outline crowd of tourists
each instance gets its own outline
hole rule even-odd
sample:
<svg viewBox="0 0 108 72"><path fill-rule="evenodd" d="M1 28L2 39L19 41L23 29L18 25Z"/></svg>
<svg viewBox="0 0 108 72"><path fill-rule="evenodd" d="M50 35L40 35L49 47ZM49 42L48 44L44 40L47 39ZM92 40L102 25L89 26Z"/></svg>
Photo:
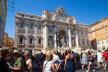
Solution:
<svg viewBox="0 0 108 72"><path fill-rule="evenodd" d="M39 53L33 54L31 50L30 51L28 50L15 50L11 52L12 51L7 50L3 50L1 51L0 66L0 72L74 72L79 69L83 70L82 71L86 70L88 72L97 70L96 69L96 67L101 68L103 68L105 70L107 69L108 61L108 50L100 51L102 50L94 51L89 50L87 51L82 51L79 55L78 53L73 51L69 49L64 51L50 50L46 51L45 53L41 51Z"/></svg>

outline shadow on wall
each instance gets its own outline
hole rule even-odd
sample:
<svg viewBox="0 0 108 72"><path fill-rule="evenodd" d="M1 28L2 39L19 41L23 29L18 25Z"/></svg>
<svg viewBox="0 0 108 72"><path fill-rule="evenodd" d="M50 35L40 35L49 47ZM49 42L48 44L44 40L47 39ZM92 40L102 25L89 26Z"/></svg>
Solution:
<svg viewBox="0 0 108 72"><path fill-rule="evenodd" d="M97 40L95 39L94 38L91 42L92 48L96 50L97 48Z"/></svg>

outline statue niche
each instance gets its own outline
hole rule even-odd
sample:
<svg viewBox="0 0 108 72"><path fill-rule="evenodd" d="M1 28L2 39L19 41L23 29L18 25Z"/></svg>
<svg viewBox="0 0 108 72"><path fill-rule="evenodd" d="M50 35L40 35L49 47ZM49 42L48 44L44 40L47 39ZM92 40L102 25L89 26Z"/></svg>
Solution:
<svg viewBox="0 0 108 72"><path fill-rule="evenodd" d="M59 40L58 44L59 42L58 46L61 47L66 47L66 32L64 30L60 30L59 33L58 38L59 38L58 42Z"/></svg>

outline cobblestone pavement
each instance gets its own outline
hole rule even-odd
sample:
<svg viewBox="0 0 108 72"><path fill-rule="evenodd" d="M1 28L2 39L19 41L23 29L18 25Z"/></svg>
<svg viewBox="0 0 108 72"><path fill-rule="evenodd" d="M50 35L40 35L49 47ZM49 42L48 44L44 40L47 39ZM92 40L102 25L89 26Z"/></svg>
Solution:
<svg viewBox="0 0 108 72"><path fill-rule="evenodd" d="M104 71L106 70L97 70L95 71L90 71L93 72L108 72L108 70ZM86 72L86 70L82 71L83 70L76 70L76 72Z"/></svg>
<svg viewBox="0 0 108 72"><path fill-rule="evenodd" d="M107 70L101 69L95 69L95 71L91 70L91 72L108 72L108 68ZM82 71L83 70L76 70L76 72L86 72L86 70Z"/></svg>
<svg viewBox="0 0 108 72"><path fill-rule="evenodd" d="M96 70L95 71L91 70L90 72L108 72L108 68L107 66L107 70L105 70L101 67L102 68L97 68L99 67L95 64L91 67L94 67L92 68ZM81 67L74 72L88 72L87 71L87 66L86 69L83 71L81 69ZM77 66L78 66L78 65L77 64Z"/></svg>

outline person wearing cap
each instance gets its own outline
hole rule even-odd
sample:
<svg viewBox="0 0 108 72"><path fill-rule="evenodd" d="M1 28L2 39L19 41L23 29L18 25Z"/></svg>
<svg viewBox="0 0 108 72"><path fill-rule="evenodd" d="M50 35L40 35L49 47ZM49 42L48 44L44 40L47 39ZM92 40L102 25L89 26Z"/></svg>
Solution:
<svg viewBox="0 0 108 72"><path fill-rule="evenodd" d="M15 59L14 66L12 69L13 72L22 72L22 67L21 69L22 63L22 58L21 58L18 50L14 50Z"/></svg>

